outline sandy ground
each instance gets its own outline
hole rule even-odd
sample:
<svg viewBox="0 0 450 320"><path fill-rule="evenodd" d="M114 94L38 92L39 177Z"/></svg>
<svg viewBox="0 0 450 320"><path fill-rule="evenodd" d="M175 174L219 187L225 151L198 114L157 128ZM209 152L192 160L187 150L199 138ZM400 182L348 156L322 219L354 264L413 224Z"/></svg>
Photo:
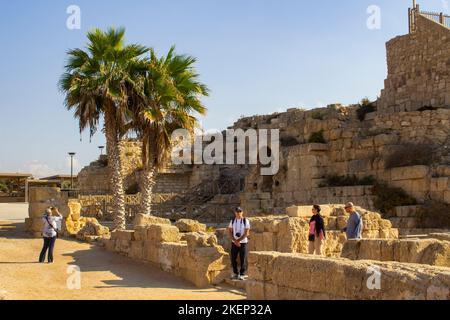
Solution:
<svg viewBox="0 0 450 320"><path fill-rule="evenodd" d="M232 300L245 299L243 292L229 287L213 287L206 289L198 289L186 281L159 270L144 263L137 262L113 253L108 252L97 246L70 240L57 239L54 264L42 264L36 263L42 244L42 239L29 239L24 230L24 224L11 221L2 221L0 225L0 294L5 295L7 300L25 299L30 300L76 300L80 299L87 300ZM68 288L67 282L74 284L73 273L68 274L68 268L75 265L81 269L81 289L72 290Z"/></svg>

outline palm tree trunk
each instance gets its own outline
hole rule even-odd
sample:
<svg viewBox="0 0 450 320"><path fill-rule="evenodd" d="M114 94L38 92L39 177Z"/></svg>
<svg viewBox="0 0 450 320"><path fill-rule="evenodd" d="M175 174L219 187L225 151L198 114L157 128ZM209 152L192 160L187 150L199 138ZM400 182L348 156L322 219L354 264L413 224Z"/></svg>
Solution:
<svg viewBox="0 0 450 320"><path fill-rule="evenodd" d="M153 167L148 169L144 169L142 173L141 186L141 191L142 195L141 202L141 209L142 213L147 215L151 215L152 209L152 199L153 189L156 182L155 177L156 169Z"/></svg>
<svg viewBox="0 0 450 320"><path fill-rule="evenodd" d="M108 160L108 165L110 168L110 182L113 199L112 203L113 205L113 213L114 219L113 230L126 230L125 204L125 200L123 184L122 167L120 156L119 147L115 122L111 112L105 112L105 132L107 144Z"/></svg>

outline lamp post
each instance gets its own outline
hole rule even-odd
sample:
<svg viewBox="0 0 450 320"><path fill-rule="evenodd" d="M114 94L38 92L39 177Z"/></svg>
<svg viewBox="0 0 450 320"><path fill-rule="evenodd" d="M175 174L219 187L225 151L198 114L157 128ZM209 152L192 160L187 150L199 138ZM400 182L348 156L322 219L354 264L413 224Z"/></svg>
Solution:
<svg viewBox="0 0 450 320"><path fill-rule="evenodd" d="M70 152L68 153L71 158L71 190L73 190L73 159L76 154L75 152Z"/></svg>
<svg viewBox="0 0 450 320"><path fill-rule="evenodd" d="M98 148L100 149L101 155L102 156L103 155L103 151L105 147L103 146L99 146Z"/></svg>

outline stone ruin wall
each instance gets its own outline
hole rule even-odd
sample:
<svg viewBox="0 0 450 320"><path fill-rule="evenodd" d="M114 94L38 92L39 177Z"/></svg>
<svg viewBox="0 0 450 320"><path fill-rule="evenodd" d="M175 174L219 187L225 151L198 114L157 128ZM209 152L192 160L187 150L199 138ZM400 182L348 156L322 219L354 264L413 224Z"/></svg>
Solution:
<svg viewBox="0 0 450 320"><path fill-rule="evenodd" d="M351 240L345 242L340 256L346 258L353 260L367 260L390 261L395 261L409 263L423 264L446 267L450 267L450 241L443 241L436 239L430 238L421 240L413 239L373 239ZM450 234L447 234L447 240Z"/></svg>
<svg viewBox="0 0 450 320"><path fill-rule="evenodd" d="M448 70L450 54L448 29L424 17L418 16L418 29L415 33L395 38L387 43L388 75L380 99L375 103L379 111L367 114L364 122L357 118L357 106L342 107L339 103L326 108L311 110L291 109L286 112L240 119L231 128L280 129L281 142L280 171L274 176L260 176L258 166L247 166L244 191L240 195L240 202L249 215L274 214L283 214L286 206L316 203L343 203L351 201L367 209L374 210L374 195L371 186L329 187L324 185L326 177L332 175L356 175L361 178L371 176L392 186L402 188L421 203L427 200L450 203L450 108L450 86ZM223 165L193 165L182 170L158 175L155 193L166 194L182 194L199 184L219 179ZM393 168L386 168L387 157L406 144L423 144L434 145L436 158L431 166L417 166ZM109 194L108 170L94 165L84 169L79 176L80 185L83 193L98 194ZM139 166L140 151L136 143L130 153L134 155L130 161L122 152L124 162L125 188L137 183L139 176L135 171ZM326 143L309 143L311 134L322 132ZM416 111L423 106L443 107L436 110ZM235 173L242 173L240 166L234 166ZM208 210L217 211L212 202ZM221 198L217 202L227 202Z"/></svg>
<svg viewBox="0 0 450 320"><path fill-rule="evenodd" d="M387 43L388 76L385 82L385 88L381 93L378 107L381 112L388 113L406 111L415 111L425 106L441 107L450 106L450 29L443 26L419 14L417 18L417 32L394 38Z"/></svg>
<svg viewBox="0 0 450 320"><path fill-rule="evenodd" d="M358 186L352 187L324 187L325 178L330 175L356 175L360 177L372 176L393 186L400 187L421 202L428 199L450 203L450 109L441 109L430 111L403 112L390 114L375 112L367 115L366 120L361 122L356 115L356 107L346 108L332 106L328 108L308 111L298 110L290 110L285 113L242 119L233 127L272 129L280 129L281 145L281 161L279 173L272 177L261 177L256 166L247 178L245 192L241 197L242 205L249 211L259 213L281 212L289 205L320 203L344 203L350 200L363 207L374 210L371 187ZM404 145L422 143L435 146L437 159L432 166L417 166L386 169L386 158ZM322 131L326 143L307 143L311 133ZM283 146L283 141L289 141L289 146ZM319 114L322 119L317 119Z"/></svg>
<svg viewBox="0 0 450 320"><path fill-rule="evenodd" d="M249 257L249 280L247 284L247 298L251 300L325 300L329 299L348 300L450 300L450 269L423 265L393 262L383 262L366 260L356 261L340 258L325 258L306 255L272 252L250 252ZM378 267L381 275L380 290L370 290L367 283L371 283L370 278L374 273L374 266Z"/></svg>

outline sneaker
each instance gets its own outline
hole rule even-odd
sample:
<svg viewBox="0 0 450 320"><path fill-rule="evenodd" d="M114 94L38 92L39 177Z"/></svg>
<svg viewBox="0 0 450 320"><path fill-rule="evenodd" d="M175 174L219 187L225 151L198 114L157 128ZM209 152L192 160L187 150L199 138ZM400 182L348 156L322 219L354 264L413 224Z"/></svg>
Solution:
<svg viewBox="0 0 450 320"><path fill-rule="evenodd" d="M239 279L239 275L238 274L234 274L231 276L231 280L238 280Z"/></svg>
<svg viewBox="0 0 450 320"><path fill-rule="evenodd" d="M242 275L239 275L238 278L238 280L242 281L246 280L246 277Z"/></svg>

